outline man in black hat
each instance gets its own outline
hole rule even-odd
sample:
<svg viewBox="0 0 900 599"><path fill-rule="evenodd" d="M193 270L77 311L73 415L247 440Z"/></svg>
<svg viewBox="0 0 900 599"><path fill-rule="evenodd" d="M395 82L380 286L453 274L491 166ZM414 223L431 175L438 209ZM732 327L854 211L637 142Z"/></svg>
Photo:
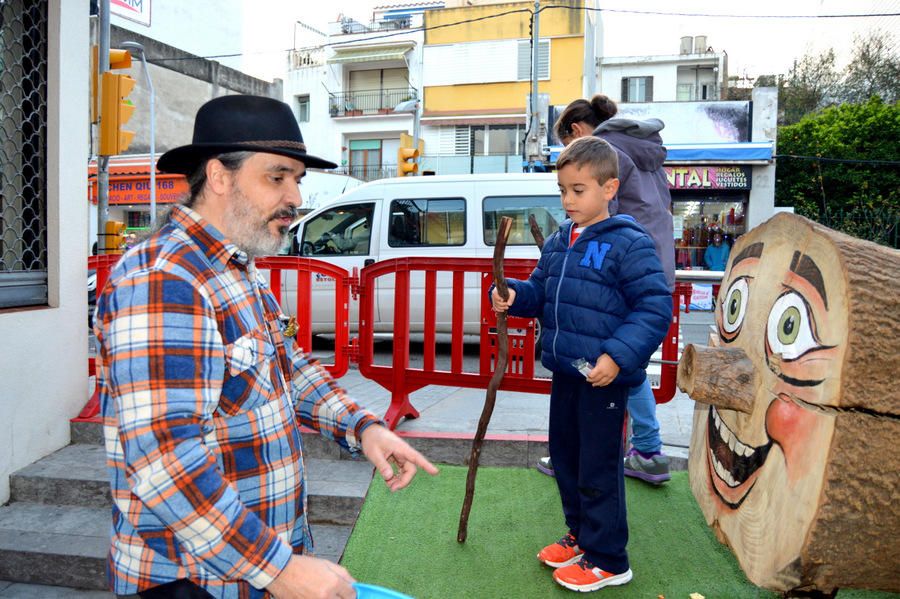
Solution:
<svg viewBox="0 0 900 599"><path fill-rule="evenodd" d="M301 202L298 185L307 167L334 168L335 164L308 154L290 107L273 99L248 96L225 96L206 103L197 113L192 144L167 151L158 161L159 170L188 175L191 192L184 204L174 208L162 228L127 252L115 267L99 300L94 328L101 347L98 370L113 501L113 535L109 563L113 590L118 594L139 594L143 597L262 597L266 591L277 597L354 597L351 575L339 565L312 557L299 426L310 426L352 452L361 452L375 465L391 491L406 487L420 466L433 475L438 472L430 462L385 427L382 421L353 402L319 364L286 342L277 303L254 266L253 257L277 252Z"/></svg>

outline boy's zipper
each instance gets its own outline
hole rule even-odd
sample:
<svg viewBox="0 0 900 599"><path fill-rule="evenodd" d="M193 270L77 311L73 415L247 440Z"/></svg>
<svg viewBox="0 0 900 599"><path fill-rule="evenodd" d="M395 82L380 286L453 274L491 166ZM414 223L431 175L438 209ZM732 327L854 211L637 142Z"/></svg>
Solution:
<svg viewBox="0 0 900 599"><path fill-rule="evenodd" d="M556 343L558 338L558 334L560 329L558 316L559 292L564 278L567 261L574 245L567 242L566 253L562 267L554 299L554 320L556 324L552 346L554 360L558 362L558 359L556 351ZM571 232L574 225L573 222L569 229L567 240L571 238Z"/></svg>

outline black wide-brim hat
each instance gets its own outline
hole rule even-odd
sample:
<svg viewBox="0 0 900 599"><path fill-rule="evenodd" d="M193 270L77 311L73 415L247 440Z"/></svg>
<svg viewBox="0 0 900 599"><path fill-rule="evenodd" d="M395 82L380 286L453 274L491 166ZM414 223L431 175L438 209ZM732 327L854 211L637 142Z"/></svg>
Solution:
<svg viewBox="0 0 900 599"><path fill-rule="evenodd" d="M336 164L307 153L297 121L291 109L287 104L271 98L245 95L227 95L210 100L199 109L195 118L192 143L168 151L159 158L157 167L160 171L189 175L206 159L224 153L242 151L263 152L286 156L301 161L309 168L336 168Z"/></svg>

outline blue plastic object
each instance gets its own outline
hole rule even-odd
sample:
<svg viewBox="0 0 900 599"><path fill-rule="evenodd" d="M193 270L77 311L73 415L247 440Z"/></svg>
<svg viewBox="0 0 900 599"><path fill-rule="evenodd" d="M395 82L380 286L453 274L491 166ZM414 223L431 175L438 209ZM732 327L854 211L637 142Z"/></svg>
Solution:
<svg viewBox="0 0 900 599"><path fill-rule="evenodd" d="M353 585L357 593L357 599L413 599L412 597L390 589L379 586L355 582Z"/></svg>

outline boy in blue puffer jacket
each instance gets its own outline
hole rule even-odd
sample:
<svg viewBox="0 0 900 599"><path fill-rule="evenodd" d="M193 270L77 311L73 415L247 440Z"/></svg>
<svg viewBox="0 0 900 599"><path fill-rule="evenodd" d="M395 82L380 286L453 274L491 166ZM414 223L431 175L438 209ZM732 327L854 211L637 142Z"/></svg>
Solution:
<svg viewBox="0 0 900 599"><path fill-rule="evenodd" d="M493 289L490 296L495 310L517 316L542 318L542 362L553 374L550 404L549 444L568 532L562 539L542 549L537 559L554 568L554 579L565 588L589 592L606 586L626 584L632 577L626 550L628 535L624 490L622 434L628 389L643 382L647 362L667 332L672 312L672 298L653 241L631 216L610 216L608 206L619 186L617 153L605 140L585 136L572 142L558 157L557 172L562 204L569 218L545 242L539 263L527 281L509 280L510 297L505 303ZM588 362L579 371L579 359Z"/></svg>

